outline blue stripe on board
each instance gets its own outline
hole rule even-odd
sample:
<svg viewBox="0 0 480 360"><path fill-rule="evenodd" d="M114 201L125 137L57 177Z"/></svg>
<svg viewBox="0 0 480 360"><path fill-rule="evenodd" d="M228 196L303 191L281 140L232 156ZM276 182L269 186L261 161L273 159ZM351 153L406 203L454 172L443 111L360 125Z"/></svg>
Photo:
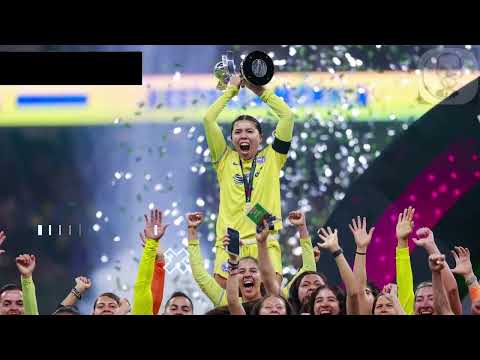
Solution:
<svg viewBox="0 0 480 360"><path fill-rule="evenodd" d="M80 106L86 106L88 96L84 95L21 95L17 97L17 105L20 106L73 106L71 105Z"/></svg>

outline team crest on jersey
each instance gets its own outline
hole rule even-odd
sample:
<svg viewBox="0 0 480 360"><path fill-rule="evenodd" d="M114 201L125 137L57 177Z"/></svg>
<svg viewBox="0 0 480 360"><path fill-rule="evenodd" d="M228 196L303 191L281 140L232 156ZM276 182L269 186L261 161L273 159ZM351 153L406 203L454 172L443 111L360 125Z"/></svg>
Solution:
<svg viewBox="0 0 480 360"><path fill-rule="evenodd" d="M239 174L235 174L233 177L234 183L238 185L241 184L243 184L243 177Z"/></svg>
<svg viewBox="0 0 480 360"><path fill-rule="evenodd" d="M223 272L229 272L229 266L228 261L226 261L221 264L221 268Z"/></svg>
<svg viewBox="0 0 480 360"><path fill-rule="evenodd" d="M266 159L265 156L262 156L257 158L257 163L260 164L264 164Z"/></svg>

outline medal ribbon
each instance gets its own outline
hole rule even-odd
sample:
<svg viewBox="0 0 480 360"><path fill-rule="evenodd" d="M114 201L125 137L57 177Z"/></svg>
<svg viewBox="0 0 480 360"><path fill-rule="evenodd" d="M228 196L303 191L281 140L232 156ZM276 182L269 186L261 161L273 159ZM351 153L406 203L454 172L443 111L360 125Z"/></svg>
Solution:
<svg viewBox="0 0 480 360"><path fill-rule="evenodd" d="M251 196L253 188L253 181L255 173L256 165L256 155L252 163L252 167L248 178L245 176L242 161L239 156L239 161L242 173L242 177L244 186L245 196L246 203L250 203L251 199Z"/></svg>

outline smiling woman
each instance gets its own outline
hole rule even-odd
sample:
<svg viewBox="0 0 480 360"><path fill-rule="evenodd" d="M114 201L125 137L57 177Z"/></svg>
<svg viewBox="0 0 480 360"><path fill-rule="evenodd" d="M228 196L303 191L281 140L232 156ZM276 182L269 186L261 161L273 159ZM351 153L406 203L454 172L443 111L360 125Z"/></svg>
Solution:
<svg viewBox="0 0 480 360"><path fill-rule="evenodd" d="M293 115L287 104L269 89L251 84L237 75L233 77L226 91L209 109L204 119L205 132L211 155L213 165L216 171L220 189L219 213L216 226L216 256L214 269L215 279L225 289L227 275L226 268L228 256L221 244L228 227L238 230L243 244L240 250L240 257L251 256L256 258L258 253L255 241L256 225L245 215L257 202L277 219L272 233L269 238L268 248L277 276L282 277L281 250L278 241L278 232L282 227L280 188L279 174L287 159L293 130ZM262 129L259 121L250 115L242 115L233 121L231 131L233 148L229 147L217 122L217 118L230 100L235 97L244 85L269 106L279 119L272 144L260 149L263 138Z"/></svg>
<svg viewBox="0 0 480 360"><path fill-rule="evenodd" d="M308 312L312 315L345 315L346 313L345 306L346 308L345 300L345 296L340 288L334 286L326 285L325 286L321 286L311 294L310 300L308 306Z"/></svg>

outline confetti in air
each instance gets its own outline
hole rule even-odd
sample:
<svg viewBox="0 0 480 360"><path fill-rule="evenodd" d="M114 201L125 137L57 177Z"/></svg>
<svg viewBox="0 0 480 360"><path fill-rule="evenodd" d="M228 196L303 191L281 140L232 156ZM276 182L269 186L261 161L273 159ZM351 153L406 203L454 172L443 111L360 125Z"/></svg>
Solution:
<svg viewBox="0 0 480 360"><path fill-rule="evenodd" d="M308 96L329 96L322 84L312 84L312 95L306 95L302 86L278 89L292 105L295 115L295 128L288 159L281 173L282 214L285 218L289 211L300 208L307 212L307 220L310 233L314 233L315 227L325 223L338 202L344 199L349 187L370 165L390 143L408 129L408 122L416 119L405 119L394 109L389 109L384 119L378 119L368 112L358 99L368 99L377 84L373 82L350 90L335 93L338 105L324 112L320 107L307 112L301 108L309 101ZM179 209L178 203L183 208L186 204L175 199L175 193L167 200L162 199L179 179L174 168L164 167L160 173L153 168L129 168L136 174L135 179L127 183L123 182L132 178L132 173L119 170L114 172L115 187L111 187L112 192L126 185L133 186L137 180L142 184L134 190L132 202L142 208L154 209L155 205L162 207L163 217L176 227L174 232L186 229L185 213L189 211L203 211L205 224L199 229L200 240L214 249L216 223L219 199L219 189L203 127L188 117L171 115L169 127L158 136L158 144L145 144L145 151L132 146L128 166L144 164L149 156L146 149L153 146L153 159L177 161L174 150L168 142L185 139L191 148L191 159L185 166L195 190L190 202L191 209ZM325 72L335 86L342 89L348 88L349 75L361 71L383 71L393 69L417 74L420 80L421 72L415 67L426 48L420 46L363 45L285 45L268 50L274 59L275 65L283 71L305 72L305 82L308 83L308 72L319 71ZM301 250L295 228L287 224L280 232L285 277L291 277L301 265ZM172 289L184 290L197 301L193 294L199 290L189 274L165 279L171 283ZM265 136L263 140L264 145L272 144L277 119L270 113L262 119L262 126ZM242 95L243 89L233 104L244 113L261 105ZM158 99L150 105L146 102L137 104L144 112L168 109L167 100ZM200 109L205 100L205 93L186 100L187 105ZM179 84L185 79L177 66L171 80ZM230 133L230 123L220 123L224 135ZM108 235L115 242L121 241L116 230ZM114 224L113 214L99 203L98 207L108 212L112 219L110 226ZM128 282L122 280L119 287L122 291ZM121 118L115 118L114 124L125 123ZM141 253L137 250L131 255L139 259ZM108 262L108 257L104 254L101 258L102 263ZM92 229L98 233L100 225L94 224ZM182 246L181 241L185 236L178 236L178 246ZM127 152L128 143L118 151ZM241 45L238 53L248 53ZM130 240L124 238L119 246ZM126 170L121 164L118 169ZM204 256L210 255L205 249ZM288 88L288 100L285 92ZM133 214L135 220L139 214ZM107 233L107 227L101 233Z"/></svg>

